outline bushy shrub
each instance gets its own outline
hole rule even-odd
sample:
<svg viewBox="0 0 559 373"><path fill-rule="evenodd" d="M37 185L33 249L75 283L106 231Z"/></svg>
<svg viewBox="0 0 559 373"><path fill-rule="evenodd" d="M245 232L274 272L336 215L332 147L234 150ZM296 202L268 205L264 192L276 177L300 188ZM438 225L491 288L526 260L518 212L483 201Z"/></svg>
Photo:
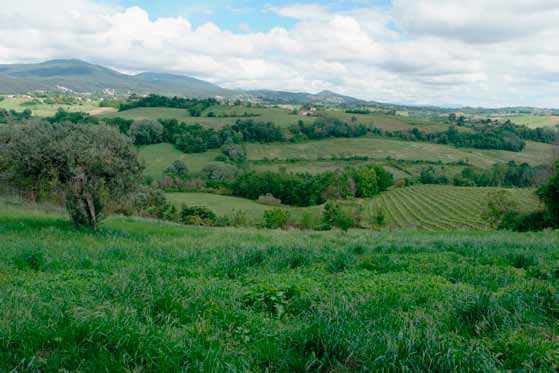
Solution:
<svg viewBox="0 0 559 373"><path fill-rule="evenodd" d="M216 223L217 217L215 213L207 207L201 206L182 206L179 216L180 220L183 224L190 225L213 225Z"/></svg>
<svg viewBox="0 0 559 373"><path fill-rule="evenodd" d="M285 209L275 208L276 209L269 210L264 212L264 227L270 229L279 229L279 228L283 229L287 227L289 222L290 215L289 211Z"/></svg>

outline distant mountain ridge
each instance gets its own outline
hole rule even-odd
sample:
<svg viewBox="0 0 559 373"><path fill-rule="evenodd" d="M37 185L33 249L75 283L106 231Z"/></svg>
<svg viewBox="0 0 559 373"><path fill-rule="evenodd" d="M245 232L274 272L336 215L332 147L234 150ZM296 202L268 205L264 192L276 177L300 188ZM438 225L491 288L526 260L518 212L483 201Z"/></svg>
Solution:
<svg viewBox="0 0 559 373"><path fill-rule="evenodd" d="M250 98L273 104L316 104L320 103L329 104L352 105L364 104L367 102L350 97L341 95L328 91L324 91L317 94L287 92L268 90L258 90L246 91L226 89L212 83L186 76L160 72L146 72L135 75L122 74L109 68L75 59L60 60L60 59L40 63L0 65L0 94L21 94L37 91L48 91L71 92L82 94L113 94L119 96L129 95L133 93L141 95L150 93L171 96L194 97L200 98L205 97Z"/></svg>
<svg viewBox="0 0 559 373"><path fill-rule="evenodd" d="M222 95L230 95L232 91L227 90L210 83L200 80L184 76L161 73L143 73L135 75L128 75L120 73L108 68L78 60L54 60L41 63L29 64L0 65L0 94L19 94L37 90L58 91L70 91L78 93L89 93L93 94L112 93L116 95L141 94L154 93L164 95L192 97L210 97Z"/></svg>

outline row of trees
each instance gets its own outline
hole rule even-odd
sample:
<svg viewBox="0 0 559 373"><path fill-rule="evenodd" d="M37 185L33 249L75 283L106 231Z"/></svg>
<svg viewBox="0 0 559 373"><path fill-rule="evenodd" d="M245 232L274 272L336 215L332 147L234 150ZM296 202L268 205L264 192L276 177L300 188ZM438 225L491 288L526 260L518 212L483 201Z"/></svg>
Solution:
<svg viewBox="0 0 559 373"><path fill-rule="evenodd" d="M501 122L493 123L491 119L482 120L480 125L473 124L468 126L476 131L481 132L493 129L500 129L508 132L513 133L521 139L549 144L555 144L558 138L556 129L540 127L538 128L530 128L526 126L514 124L509 119L502 123Z"/></svg>
<svg viewBox="0 0 559 373"><path fill-rule="evenodd" d="M306 174L295 174L266 172L262 173L252 172L244 173L231 182L227 184L233 195L256 200L261 196L270 195L278 199L284 204L299 206L308 206L321 204L331 199L345 199L350 197L369 198L387 190L393 183L393 176L381 167L374 165L369 165L364 167L349 169L343 171L329 172L316 175Z"/></svg>
<svg viewBox="0 0 559 373"><path fill-rule="evenodd" d="M533 167L526 163L519 164L514 161L506 163L502 163L494 164L490 169L484 169L471 166L465 167L458 175L450 175L442 169L433 166L429 166L422 169L418 181L424 184L452 184L458 186L499 187L513 187L522 188L540 186L550 173L549 167L543 165Z"/></svg>
<svg viewBox="0 0 559 373"><path fill-rule="evenodd" d="M453 125L445 131L433 132L426 132L416 128L408 130L392 131L388 131L376 128L369 130L374 134L380 136L393 137L408 141L418 141L429 142L439 144L449 144L458 147L465 147L481 149L485 149L506 150L516 152L521 152L526 146L525 142L513 132L507 129L498 127L489 127L479 132L469 133L471 132L460 132Z"/></svg>
<svg viewBox="0 0 559 373"><path fill-rule="evenodd" d="M307 123L300 121L296 124L289 127L289 130L296 140L293 141L310 139L313 140L318 140L328 138L338 138L342 137L346 138L366 136L369 132L369 128L363 124L353 123L346 123L336 118L326 117L319 117L312 123Z"/></svg>

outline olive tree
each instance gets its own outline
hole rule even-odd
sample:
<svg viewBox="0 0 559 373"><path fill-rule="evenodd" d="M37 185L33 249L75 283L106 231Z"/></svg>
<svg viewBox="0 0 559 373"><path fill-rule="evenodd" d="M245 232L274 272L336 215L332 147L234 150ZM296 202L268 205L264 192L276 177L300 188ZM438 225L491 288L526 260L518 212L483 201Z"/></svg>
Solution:
<svg viewBox="0 0 559 373"><path fill-rule="evenodd" d="M40 183L49 178L55 180L65 197L67 211L76 226L90 227L96 230L100 221L106 214L108 205L116 203L126 195L135 190L138 185L143 168L128 138L122 135L116 130L103 125L63 124L38 123L30 125L13 127L7 142L2 149L2 157L8 160L9 166L8 174L13 182L17 183L22 180L30 180L34 183Z"/></svg>

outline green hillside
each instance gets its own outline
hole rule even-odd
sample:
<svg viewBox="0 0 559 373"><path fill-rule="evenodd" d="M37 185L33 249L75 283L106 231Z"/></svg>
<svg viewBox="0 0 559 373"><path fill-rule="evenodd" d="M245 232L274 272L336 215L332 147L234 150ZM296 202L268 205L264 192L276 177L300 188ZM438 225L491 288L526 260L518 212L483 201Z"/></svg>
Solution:
<svg viewBox="0 0 559 373"><path fill-rule="evenodd" d="M364 226L368 225L380 208L386 214L386 229L400 229L428 231L453 231L468 230L473 231L488 230L489 226L481 217L486 197L492 191L503 189L493 188L461 187L437 185L421 185L407 188L397 188L370 199L343 201L341 205L356 206L362 206L362 222ZM230 215L239 210L246 212L252 224L260 223L264 212L276 207L260 204L255 201L234 197L203 193L167 193L167 199L179 208L184 204L191 206L197 205L206 206L221 216ZM520 209L524 211L534 211L540 206L533 189L508 189L514 200L518 202ZM321 207L300 208L284 206L280 208L290 210L292 224L297 224L306 212L313 218L316 226L320 225Z"/></svg>
<svg viewBox="0 0 559 373"><path fill-rule="evenodd" d="M173 145L164 143L162 144L158 144L139 147L139 157L144 163L146 167L144 174L157 179L163 176L163 171L175 160L183 160L186 164L190 172L198 173L210 162L214 160L219 151L217 150L204 153L186 154L176 149Z"/></svg>
<svg viewBox="0 0 559 373"><path fill-rule="evenodd" d="M395 159L412 160L423 160L449 162L468 161L474 165L482 167L486 167L498 162L506 162L513 160L520 162L525 162L535 165L544 163L551 158L553 146L547 144L528 142L525 150L519 153L506 151L459 148L451 146L420 142L411 142L388 139L366 138L343 139L339 138L308 142L297 144L274 144L270 145L258 144L248 144L249 159L253 160L272 159L284 160L293 159L306 159L311 160L321 158L339 157L344 158L355 156L381 159L388 157Z"/></svg>
<svg viewBox="0 0 559 373"><path fill-rule="evenodd" d="M528 371L555 371L559 365L557 276L559 236L555 231L532 234L502 233L461 233L365 232L286 232L188 227L135 218L110 218L98 234L73 229L64 217L22 207L10 207L0 201L0 232L3 241L0 263L0 371L287 371L458 371L463 372Z"/></svg>

